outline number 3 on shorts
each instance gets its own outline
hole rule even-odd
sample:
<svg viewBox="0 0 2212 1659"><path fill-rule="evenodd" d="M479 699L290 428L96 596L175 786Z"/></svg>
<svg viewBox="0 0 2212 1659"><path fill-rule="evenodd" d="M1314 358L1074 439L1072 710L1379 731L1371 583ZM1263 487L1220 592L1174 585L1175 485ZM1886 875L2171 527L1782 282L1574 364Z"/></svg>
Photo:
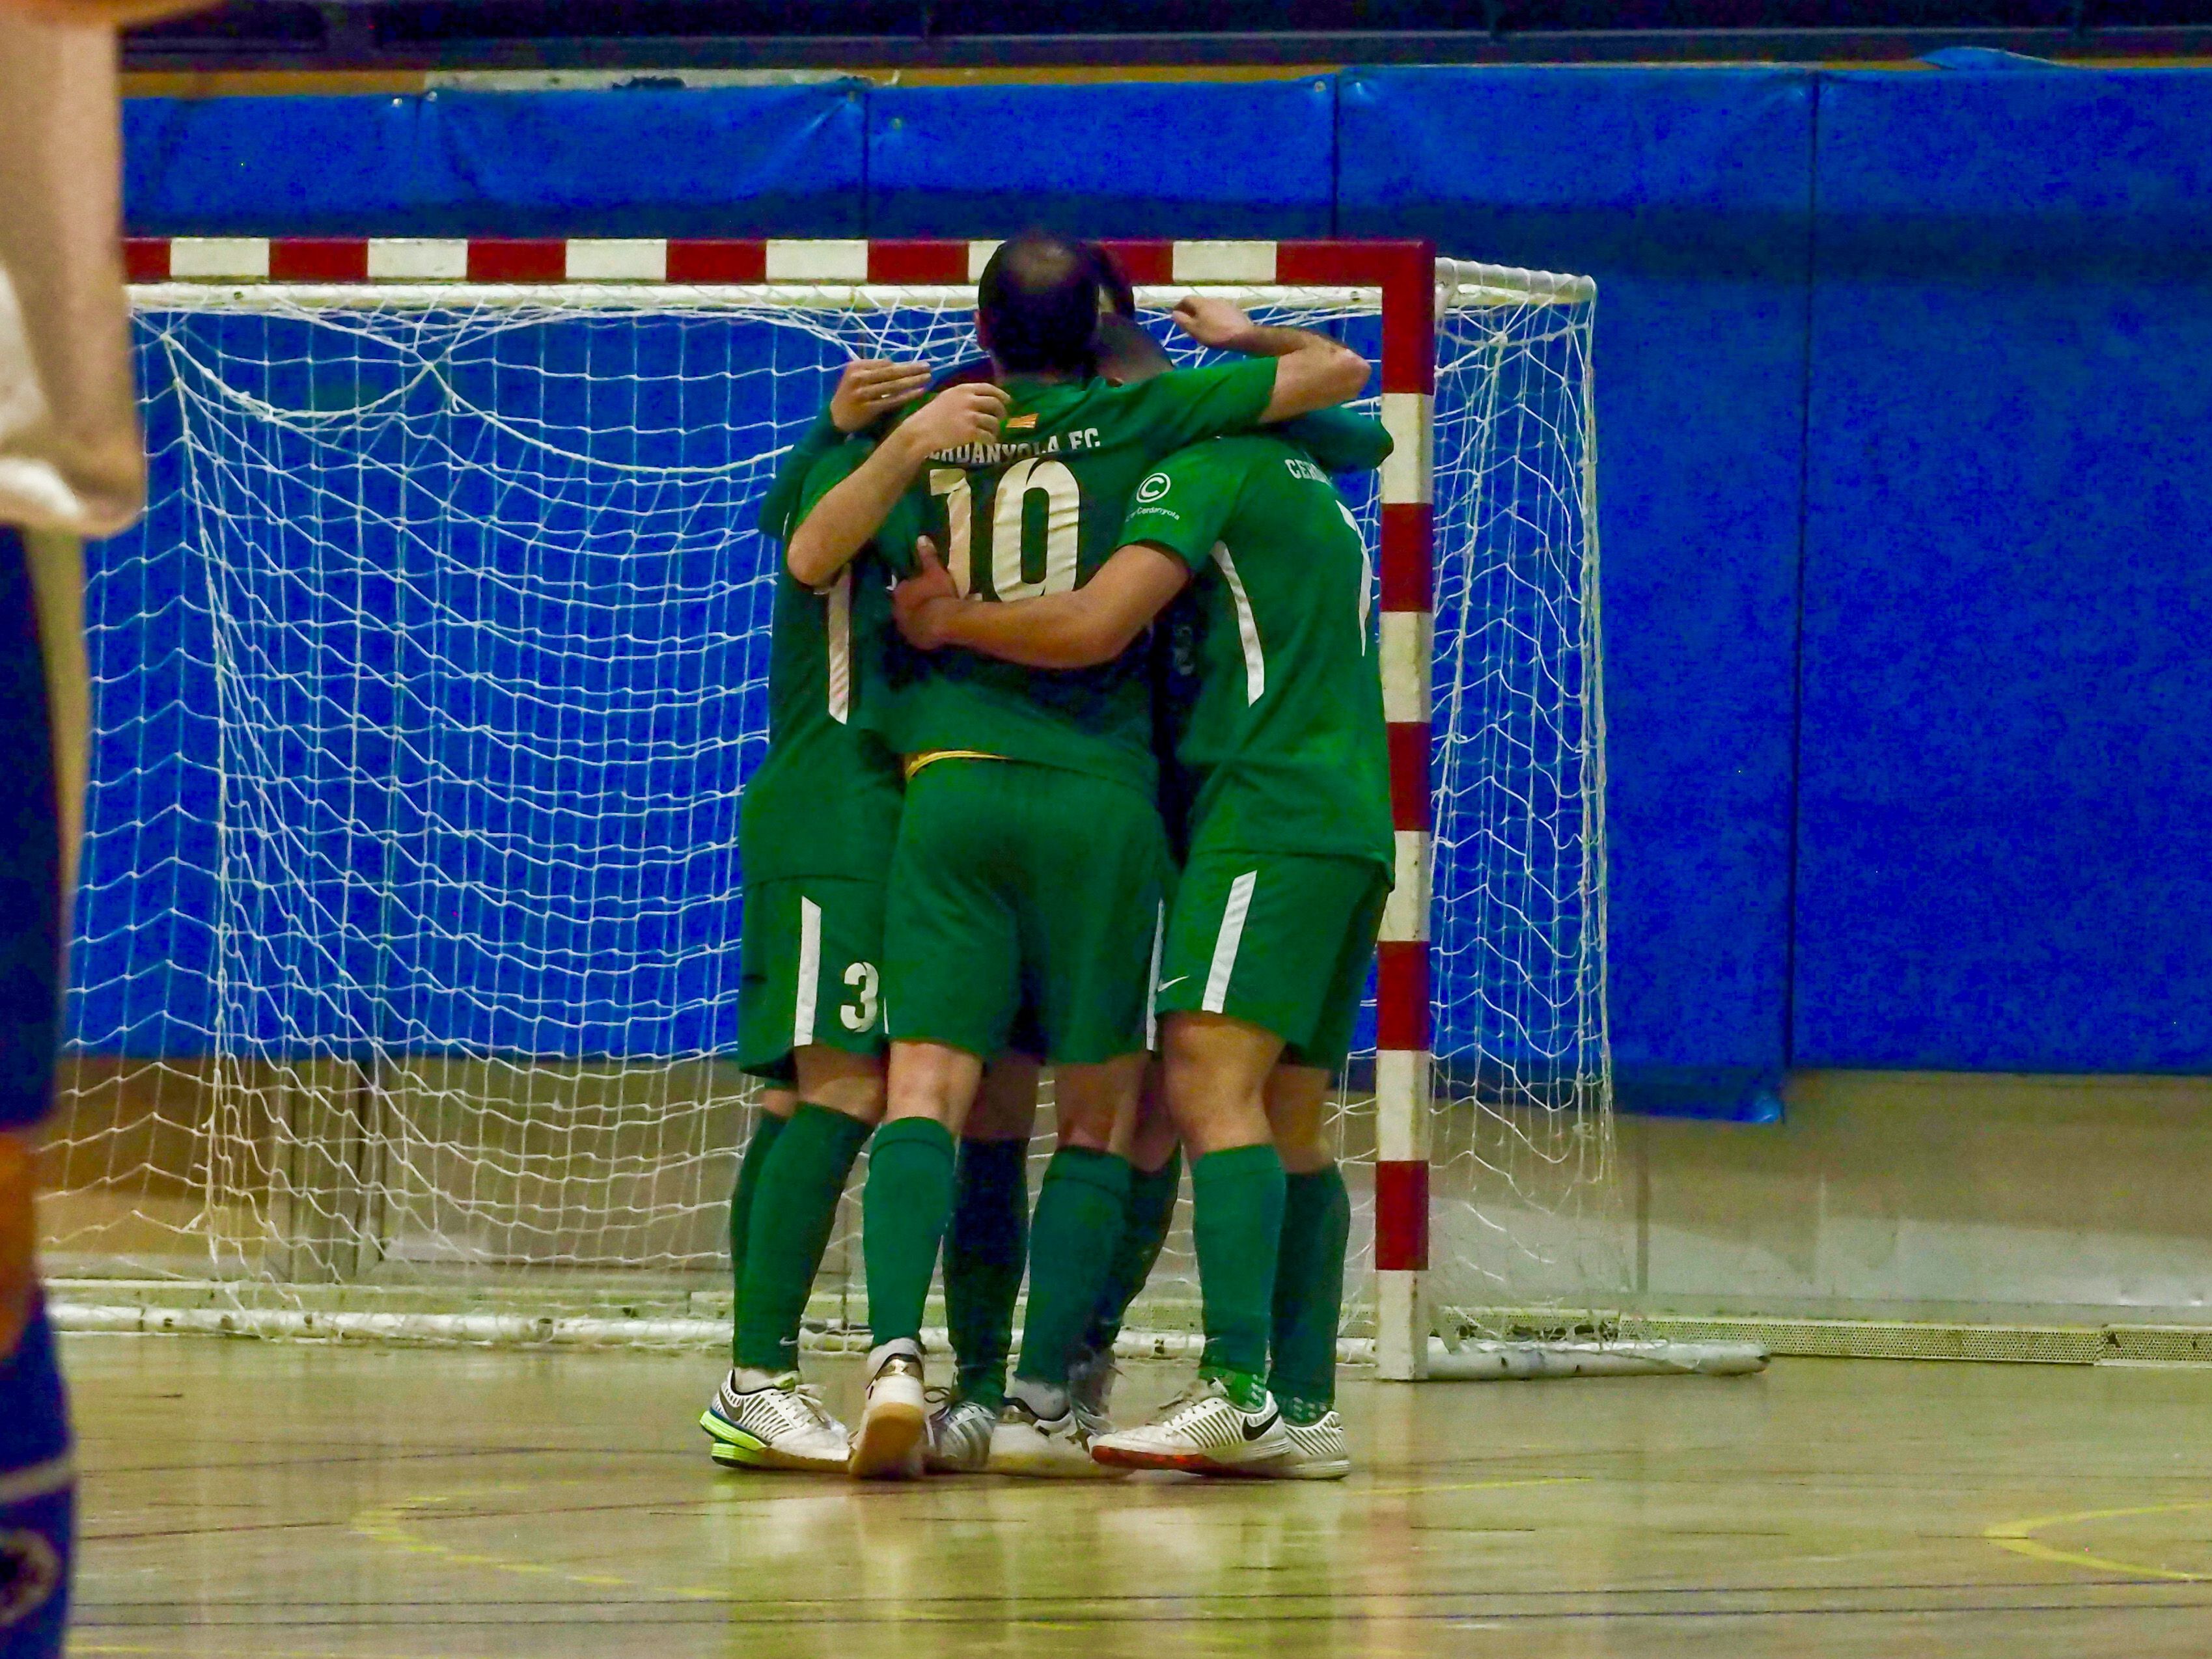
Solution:
<svg viewBox="0 0 2212 1659"><path fill-rule="evenodd" d="M855 1033L866 1032L876 1024L879 1010L879 976L876 964L858 960L849 964L842 975L844 984L856 994L854 1000L840 1005L840 1019L847 1030Z"/></svg>

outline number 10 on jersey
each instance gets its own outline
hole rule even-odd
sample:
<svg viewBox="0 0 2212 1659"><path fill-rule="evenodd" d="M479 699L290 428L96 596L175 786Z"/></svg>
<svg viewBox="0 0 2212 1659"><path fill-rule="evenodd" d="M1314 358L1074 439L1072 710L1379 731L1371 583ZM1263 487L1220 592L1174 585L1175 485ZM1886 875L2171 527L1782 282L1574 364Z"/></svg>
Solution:
<svg viewBox="0 0 2212 1659"><path fill-rule="evenodd" d="M1007 602L1070 591L1078 584L1081 495L1077 477L1064 463L1047 456L1015 461L999 478L989 520L981 526L989 581L980 597ZM963 595L975 593L976 514L969 473L957 467L933 467L928 476L930 494L945 498L947 518L945 565L955 586ZM1042 512L1033 516L1029 507L1031 497L1042 497ZM1036 580L1026 579L1026 569L1042 567Z"/></svg>

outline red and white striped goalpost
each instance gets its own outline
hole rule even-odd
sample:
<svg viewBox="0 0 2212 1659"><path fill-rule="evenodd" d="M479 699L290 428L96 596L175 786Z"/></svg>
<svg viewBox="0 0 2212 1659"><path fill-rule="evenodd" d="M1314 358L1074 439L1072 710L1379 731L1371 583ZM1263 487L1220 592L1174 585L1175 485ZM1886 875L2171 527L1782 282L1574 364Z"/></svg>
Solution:
<svg viewBox="0 0 2212 1659"><path fill-rule="evenodd" d="M1395 443L1382 474L1379 553L1381 660L1389 744L1397 883L1382 921L1379 956L1376 1078L1375 1260L1377 1284L1376 1356L1381 1376L1412 1380L1427 1373L1428 1327L1423 1287L1429 1252L1430 1045L1431 729L1433 560L1431 449L1437 294L1434 247L1419 241L1335 240L1151 240L1106 242L1133 285L1351 288L1380 295L1382 416ZM124 263L131 283L487 287L558 284L943 286L975 281L996 240L174 237L127 239Z"/></svg>

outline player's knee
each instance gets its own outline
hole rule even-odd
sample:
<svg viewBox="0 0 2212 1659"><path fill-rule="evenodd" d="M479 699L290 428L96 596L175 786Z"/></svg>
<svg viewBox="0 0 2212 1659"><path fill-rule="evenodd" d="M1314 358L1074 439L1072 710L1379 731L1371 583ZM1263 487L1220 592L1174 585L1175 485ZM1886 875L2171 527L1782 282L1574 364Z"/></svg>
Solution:
<svg viewBox="0 0 2212 1659"><path fill-rule="evenodd" d="M1027 1140L1032 1133L1036 1109L1041 1064L1028 1054L1010 1051L994 1060L985 1073L963 1133L967 1139L983 1140Z"/></svg>
<svg viewBox="0 0 2212 1659"><path fill-rule="evenodd" d="M1099 1064L1061 1067L1055 1071L1055 1114L1060 1146L1127 1154L1135 1125L1140 1087L1148 1056L1139 1053Z"/></svg>
<svg viewBox="0 0 2212 1659"><path fill-rule="evenodd" d="M851 1054L818 1045L799 1049L794 1058L798 1078L798 1096L804 1100L871 1125L881 1120L884 1114L886 1096L884 1066L881 1057Z"/></svg>
<svg viewBox="0 0 2212 1659"><path fill-rule="evenodd" d="M1330 1074L1317 1068L1285 1064L1275 1066L1265 1086L1265 1109L1275 1144L1287 1170L1295 1174L1311 1173L1324 1168L1334 1159L1327 1124Z"/></svg>
<svg viewBox="0 0 2212 1659"><path fill-rule="evenodd" d="M971 1054L939 1044L896 1042L892 1045L885 1088L885 1119L928 1117L959 1133L978 1089L982 1073L981 1062Z"/></svg>
<svg viewBox="0 0 2212 1659"><path fill-rule="evenodd" d="M1280 1040L1243 1022L1207 1015L1175 1014L1164 1025L1166 1094L1172 1121L1194 1157L1237 1146L1264 1143L1272 1137L1261 1091L1280 1045Z"/></svg>

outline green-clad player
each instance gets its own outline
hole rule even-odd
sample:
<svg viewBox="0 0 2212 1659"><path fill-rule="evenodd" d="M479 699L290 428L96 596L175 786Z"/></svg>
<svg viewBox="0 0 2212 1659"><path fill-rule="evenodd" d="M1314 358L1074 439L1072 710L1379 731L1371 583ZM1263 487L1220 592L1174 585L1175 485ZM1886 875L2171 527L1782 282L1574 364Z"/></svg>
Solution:
<svg viewBox="0 0 2212 1659"><path fill-rule="evenodd" d="M1018 1004L1035 1007L1063 1121L1087 1121L1108 1150L1063 1146L1041 1190L1033 1222L1024 1352L993 1449L994 1467L1085 1458L1066 1390L1067 1368L1096 1306L1128 1190L1126 1142L1145 1058L1165 866L1144 665L1124 659L1074 674L1042 676L977 656L897 653L870 718L907 763L908 791L886 899L884 986L891 1046L885 1125L877 1136L863 1206L873 1353L852 1466L861 1475L901 1473L924 1427L920 1322L952 1194L954 1139ZM1097 277L1080 246L1034 233L1001 245L979 284L978 332L1004 386L997 430L963 444L947 444L927 424L937 401L1000 388L956 386L905 422L817 505L792 538L787 562L799 580L817 583L872 538L894 550L915 539L885 526L896 510L926 519L963 592L998 602L1073 590L1111 555L1129 491L1164 456L1200 439L1291 417L1355 396L1367 379L1364 360L1322 336L1254 327L1232 305L1194 299L1177 310L1182 325L1203 343L1255 353L1260 360L1115 387L1095 377Z"/></svg>
<svg viewBox="0 0 2212 1659"><path fill-rule="evenodd" d="M811 587L778 572L770 641L769 751L744 793L740 833L746 888L738 1005L738 1062L770 1082L732 1194L730 1237L737 1310L731 1370L700 1419L718 1462L760 1468L842 1470L848 1456L847 1431L799 1382L795 1364L799 1322L848 1170L883 1110L884 1044L879 972L884 883L903 796L896 762L856 720L863 683L855 651L884 600L881 567L850 563ZM847 365L829 406L786 460L760 507L763 536L784 542L809 506L868 453L858 434L927 390L928 366L866 361Z"/></svg>
<svg viewBox="0 0 2212 1659"><path fill-rule="evenodd" d="M1189 1148L1207 1345L1197 1387L1158 1425L1100 1437L1093 1455L1117 1466L1332 1478L1349 1470L1333 1398L1335 1342L1350 1210L1322 1130L1328 1080L1344 1063L1395 863L1379 667L1369 627L1370 564L1359 530L1325 472L1297 445L1265 434L1218 439L1175 454L1137 486L1114 557L1081 590L1006 606L964 604L939 568L902 585L895 600L902 632L919 647L957 646L1036 668L1074 669L1117 656L1187 584L1195 585L1198 688L1174 741L1193 789L1189 852L1168 927L1158 982L1170 1108Z"/></svg>

